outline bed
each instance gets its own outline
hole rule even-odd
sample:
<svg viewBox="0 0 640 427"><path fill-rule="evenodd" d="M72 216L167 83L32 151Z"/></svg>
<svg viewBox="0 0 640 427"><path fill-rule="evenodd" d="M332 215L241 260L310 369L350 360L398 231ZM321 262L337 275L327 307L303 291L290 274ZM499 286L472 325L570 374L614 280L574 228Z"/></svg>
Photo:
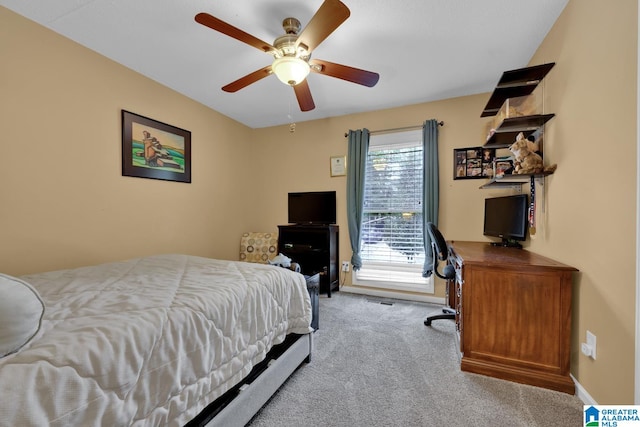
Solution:
<svg viewBox="0 0 640 427"><path fill-rule="evenodd" d="M0 426L111 426L244 425L296 368L310 358L313 345L311 322L311 303L304 276L287 269L266 265L220 260L184 255L159 255L74 269L15 277L1 275L0 289L3 294L0 312Z"/></svg>

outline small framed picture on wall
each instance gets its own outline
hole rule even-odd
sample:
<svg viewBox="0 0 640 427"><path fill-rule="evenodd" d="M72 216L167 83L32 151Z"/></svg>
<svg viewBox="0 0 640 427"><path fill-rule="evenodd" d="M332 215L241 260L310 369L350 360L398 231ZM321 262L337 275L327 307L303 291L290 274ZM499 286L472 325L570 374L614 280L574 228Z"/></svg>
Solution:
<svg viewBox="0 0 640 427"><path fill-rule="evenodd" d="M330 172L332 177L341 176L346 176L346 156L332 156L330 160Z"/></svg>
<svg viewBox="0 0 640 427"><path fill-rule="evenodd" d="M495 155L495 149L482 147L468 147L466 148L454 149L454 180L463 179L489 178L493 177L493 166Z"/></svg>

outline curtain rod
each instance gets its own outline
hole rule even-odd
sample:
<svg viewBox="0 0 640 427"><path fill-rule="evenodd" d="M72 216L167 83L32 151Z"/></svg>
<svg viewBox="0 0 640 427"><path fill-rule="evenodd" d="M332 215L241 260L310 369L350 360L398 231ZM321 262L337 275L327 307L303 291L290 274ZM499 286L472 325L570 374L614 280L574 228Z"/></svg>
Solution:
<svg viewBox="0 0 640 427"><path fill-rule="evenodd" d="M401 131L410 130L414 130L423 128L423 125L414 125L416 126L412 126L395 128L379 130L370 131L369 134L385 133ZM439 120L438 125L440 126L444 126L444 122ZM345 133L344 136L347 137L349 133Z"/></svg>

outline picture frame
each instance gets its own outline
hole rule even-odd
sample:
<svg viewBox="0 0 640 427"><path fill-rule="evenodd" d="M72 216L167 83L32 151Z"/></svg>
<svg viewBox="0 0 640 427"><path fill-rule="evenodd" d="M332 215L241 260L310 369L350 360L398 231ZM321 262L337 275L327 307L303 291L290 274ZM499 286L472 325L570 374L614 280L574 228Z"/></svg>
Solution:
<svg viewBox="0 0 640 427"><path fill-rule="evenodd" d="M332 156L330 159L330 169L331 177L344 176L346 175L346 156Z"/></svg>
<svg viewBox="0 0 640 427"><path fill-rule="evenodd" d="M122 175L127 176L171 181L187 183L191 183L191 132L187 130L127 111L122 109Z"/></svg>
<svg viewBox="0 0 640 427"><path fill-rule="evenodd" d="M494 173L494 177L499 178L503 177L505 175L509 175L513 174L514 168L515 167L513 158L509 156L502 157L495 157L493 165Z"/></svg>
<svg viewBox="0 0 640 427"><path fill-rule="evenodd" d="M480 146L476 147L469 147L454 149L453 160L454 158L453 180L468 179L485 179L494 177L494 161L496 153L495 148L488 148Z"/></svg>

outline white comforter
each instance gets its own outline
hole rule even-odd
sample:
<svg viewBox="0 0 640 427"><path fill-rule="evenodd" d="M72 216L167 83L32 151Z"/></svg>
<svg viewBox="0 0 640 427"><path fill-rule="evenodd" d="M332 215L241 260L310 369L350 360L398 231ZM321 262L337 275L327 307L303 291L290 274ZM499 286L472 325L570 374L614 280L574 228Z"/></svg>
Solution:
<svg viewBox="0 0 640 427"><path fill-rule="evenodd" d="M22 277L38 290L46 305L42 329L32 341L18 353L0 360L0 426L71 426L182 425L202 410L208 404L240 381L274 344L282 342L288 333L310 333L311 306L303 275L269 265L224 261L181 255L162 255L90 267L32 275Z"/></svg>

